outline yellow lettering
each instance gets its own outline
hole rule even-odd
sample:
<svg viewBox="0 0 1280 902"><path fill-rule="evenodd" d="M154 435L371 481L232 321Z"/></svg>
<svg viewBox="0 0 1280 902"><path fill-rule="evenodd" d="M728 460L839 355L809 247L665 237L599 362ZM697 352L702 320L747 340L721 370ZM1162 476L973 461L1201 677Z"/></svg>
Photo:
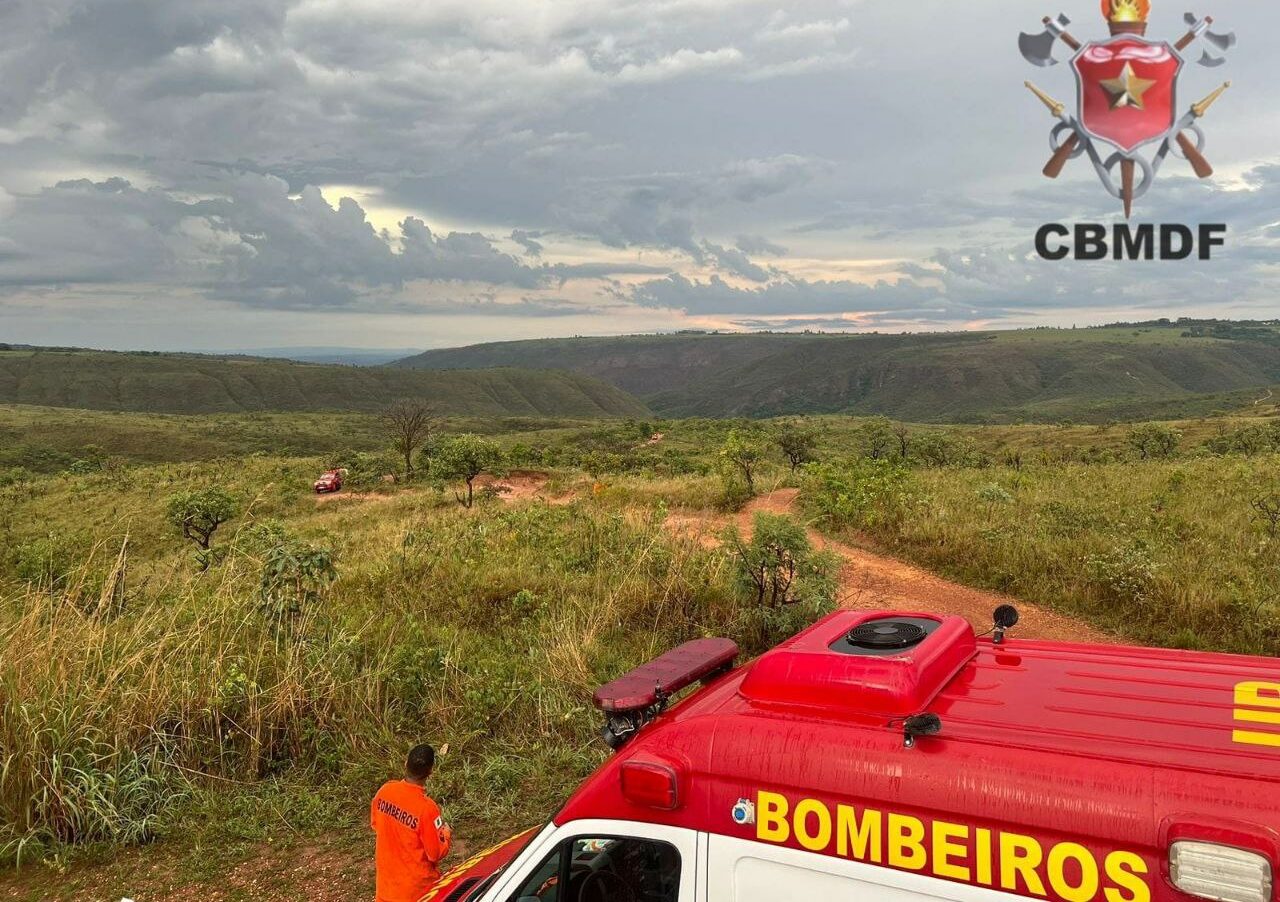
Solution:
<svg viewBox="0 0 1280 902"><path fill-rule="evenodd" d="M1000 857L1001 887L1015 892L1019 890L1018 877L1020 876L1028 892L1041 896L1047 896L1042 880L1035 870L1043 861L1043 852L1035 838L1013 833L1000 833Z"/></svg>
<svg viewBox="0 0 1280 902"><path fill-rule="evenodd" d="M1237 684L1234 693L1236 707L1234 717L1236 721L1241 722L1280 726L1280 683L1251 681ZM1232 738L1234 743L1280 747L1280 733L1245 730L1234 730Z"/></svg>
<svg viewBox="0 0 1280 902"><path fill-rule="evenodd" d="M1107 902L1151 902L1151 889L1141 875L1148 874L1148 867L1142 857L1134 853L1116 850L1107 856L1104 866L1107 878L1119 888L1106 888L1104 894Z"/></svg>
<svg viewBox="0 0 1280 902"><path fill-rule="evenodd" d="M922 870L927 862L927 854L923 843L925 832L923 823L918 819L909 816L890 813L888 817L889 842L888 847L888 863L892 866L912 870Z"/></svg>
<svg viewBox="0 0 1280 902"><path fill-rule="evenodd" d="M1123 851L1110 852L1102 863L1083 845L1067 841L1050 847L1047 858L1040 842L1030 836L935 820L927 827L920 818L839 804L833 810L817 799L801 799L794 808L783 794L759 791L756 797L757 820L756 839L784 845L793 838L800 847L813 852L830 852L834 832L835 852L839 857L888 865L918 872L930 866L937 877L995 887L995 859L998 854L999 889L1047 898L1046 878L1054 896L1065 902L1093 902L1101 889L1105 902L1152 902L1148 864L1139 854ZM1280 690L1275 704L1280 708Z"/></svg>
<svg viewBox="0 0 1280 902"><path fill-rule="evenodd" d="M968 838L969 830L968 826L936 821L932 823L932 849L933 871L937 876L965 881L970 880L970 868L956 862L952 859L963 859L967 854L967 848L954 840L964 840Z"/></svg>
<svg viewBox="0 0 1280 902"><path fill-rule="evenodd" d="M1235 702L1238 707L1280 709L1280 683L1258 682L1245 682L1238 684L1235 688Z"/></svg>
<svg viewBox="0 0 1280 902"><path fill-rule="evenodd" d="M1048 873L1049 881L1055 893L1068 902L1088 902L1096 896L1099 886L1099 872L1097 862L1088 849L1076 843L1064 842L1053 846L1050 850L1048 858ZM1066 873L1066 863L1073 860L1078 863L1081 872L1079 885L1071 885Z"/></svg>
<svg viewBox="0 0 1280 902"><path fill-rule="evenodd" d="M830 843L832 834L832 824L831 815L826 806L817 800L805 799L796 806L794 817L794 831L797 842L804 848L814 852L824 851ZM808 828L811 814L816 816L818 829L815 833L810 833Z"/></svg>
<svg viewBox="0 0 1280 902"><path fill-rule="evenodd" d="M882 816L880 810L864 809L860 819L855 808L841 804L837 809L837 852L838 856L864 861L868 860L877 864L882 861Z"/></svg>
<svg viewBox="0 0 1280 902"><path fill-rule="evenodd" d="M1280 711L1273 712L1257 710L1241 709L1235 710L1235 719L1238 721L1276 725L1280 725Z"/></svg>
<svg viewBox="0 0 1280 902"><path fill-rule="evenodd" d="M993 884L992 859L992 838L990 829L978 828L976 832L975 844L976 858L976 880L980 884L989 886Z"/></svg>
<svg viewBox="0 0 1280 902"><path fill-rule="evenodd" d="M1239 743L1276 747L1280 747L1280 733L1267 733L1250 731L1236 730L1232 733L1233 742Z"/></svg>
<svg viewBox="0 0 1280 902"><path fill-rule="evenodd" d="M787 818L790 805L784 796L770 792L760 791L757 796L757 840L776 843L786 843L790 837L790 830Z"/></svg>

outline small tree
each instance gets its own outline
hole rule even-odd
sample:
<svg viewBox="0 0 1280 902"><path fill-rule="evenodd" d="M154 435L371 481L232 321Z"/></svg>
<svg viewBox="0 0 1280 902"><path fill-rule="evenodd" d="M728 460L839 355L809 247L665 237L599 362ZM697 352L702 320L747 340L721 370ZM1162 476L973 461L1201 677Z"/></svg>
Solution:
<svg viewBox="0 0 1280 902"><path fill-rule="evenodd" d="M884 417L876 417L867 421L861 428L861 440L865 455L872 459L887 459L891 450L898 444L891 421Z"/></svg>
<svg viewBox="0 0 1280 902"><path fill-rule="evenodd" d="M735 428L730 430L720 453L721 460L726 472L732 476L740 476L751 494L755 493L754 475L763 455L760 445L750 437L743 434L741 430Z"/></svg>
<svg viewBox="0 0 1280 902"><path fill-rule="evenodd" d="M331 551L326 548L313 546L298 539L287 536L276 541L267 551L263 563L259 592L260 605L266 617L278 626L285 626L318 602L338 576Z"/></svg>
<svg viewBox="0 0 1280 902"><path fill-rule="evenodd" d="M465 498L455 493L458 501L468 508L472 506L474 498L474 480L483 473L495 471L501 466L503 459L502 451L496 443L472 434L463 434L447 438L439 447L433 461L433 471L443 479L461 479L466 483L467 491Z"/></svg>
<svg viewBox="0 0 1280 902"><path fill-rule="evenodd" d="M911 445L911 433L909 427L902 423L894 424L892 431L897 441L899 460L906 461L910 455Z"/></svg>
<svg viewBox="0 0 1280 902"><path fill-rule="evenodd" d="M939 468L963 463L969 451L964 442L949 433L938 431L924 432L916 438L914 450L919 459L928 466Z"/></svg>
<svg viewBox="0 0 1280 902"><path fill-rule="evenodd" d="M794 421L788 421L779 426L776 436L776 441L789 464L793 475L801 465L817 460L816 451L818 440L817 431L808 425Z"/></svg>
<svg viewBox="0 0 1280 902"><path fill-rule="evenodd" d="M435 406L422 400L404 399L395 402L382 413L382 422L394 449L404 460L406 478L413 478L413 458L418 449L428 444L439 423Z"/></svg>
<svg viewBox="0 0 1280 902"><path fill-rule="evenodd" d="M1127 438L1129 444L1138 454L1141 460L1158 459L1166 459L1174 456L1181 441L1181 433L1169 426L1159 423L1144 423L1130 429Z"/></svg>
<svg viewBox="0 0 1280 902"><path fill-rule="evenodd" d="M757 512L754 518L751 538L745 541L735 526L728 531L725 544L734 558L737 581L744 592L753 597L757 606L770 610L775 610L798 603L812 603L819 606L829 605L834 599L839 562L830 552L814 550L802 526L789 517Z"/></svg>
<svg viewBox="0 0 1280 902"><path fill-rule="evenodd" d="M236 500L222 488L215 486L204 489L178 493L168 498L167 517L170 523L180 530L183 536L197 545L199 549L197 557L202 570L207 569L211 561L210 550L212 539L219 526L234 517L237 511Z"/></svg>

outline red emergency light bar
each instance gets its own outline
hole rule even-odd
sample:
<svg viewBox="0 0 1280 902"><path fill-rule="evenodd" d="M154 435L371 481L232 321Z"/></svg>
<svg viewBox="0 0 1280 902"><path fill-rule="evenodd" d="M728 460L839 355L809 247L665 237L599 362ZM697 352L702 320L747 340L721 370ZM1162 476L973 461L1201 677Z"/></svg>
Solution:
<svg viewBox="0 0 1280 902"><path fill-rule="evenodd" d="M686 643L635 669L600 688L594 694L594 705L607 716L602 738L612 749L620 748L639 730L664 710L672 695L698 682L705 682L731 669L739 653L737 644L727 639L702 639Z"/></svg>
<svg viewBox="0 0 1280 902"><path fill-rule="evenodd" d="M702 639L686 643L633 670L621 677L599 688L593 695L595 706L607 714L617 714L647 709L685 688L731 667L740 652L736 643L728 639Z"/></svg>

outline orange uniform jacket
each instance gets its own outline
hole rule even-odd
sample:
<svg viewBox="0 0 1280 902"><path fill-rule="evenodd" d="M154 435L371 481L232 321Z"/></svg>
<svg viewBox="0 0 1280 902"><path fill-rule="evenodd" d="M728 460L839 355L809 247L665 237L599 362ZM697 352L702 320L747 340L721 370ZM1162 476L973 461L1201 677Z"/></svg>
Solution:
<svg viewBox="0 0 1280 902"><path fill-rule="evenodd" d="M440 877L438 864L448 853L452 840L451 830L444 821L436 803L426 795L422 787L402 779L383 784L371 803L371 827L376 835L376 902L417 902Z"/></svg>

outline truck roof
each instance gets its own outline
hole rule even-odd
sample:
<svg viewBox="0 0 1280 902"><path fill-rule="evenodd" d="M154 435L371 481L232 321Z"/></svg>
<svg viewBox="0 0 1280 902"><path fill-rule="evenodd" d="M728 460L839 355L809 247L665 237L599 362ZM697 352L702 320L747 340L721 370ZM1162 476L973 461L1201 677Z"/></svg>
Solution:
<svg viewBox="0 0 1280 902"><path fill-rule="evenodd" d="M1275 861L1280 809L1274 802L1280 781L1280 659L1115 646L1089 646L1008 638L1001 644L975 636L969 624L958 617L843 611L832 616L688 697L643 729L572 797L556 820L619 816L744 836L728 816L732 805L762 789L835 802L841 801L1061 836L1075 835L1157 851L1175 821L1242 824L1263 837ZM621 789L620 770L629 762L660 762L679 774L681 804L665 812L627 799ZM910 640L908 625L927 634L907 648L853 648L855 632L899 630ZM904 719L924 712L939 716L942 730L906 747Z"/></svg>

